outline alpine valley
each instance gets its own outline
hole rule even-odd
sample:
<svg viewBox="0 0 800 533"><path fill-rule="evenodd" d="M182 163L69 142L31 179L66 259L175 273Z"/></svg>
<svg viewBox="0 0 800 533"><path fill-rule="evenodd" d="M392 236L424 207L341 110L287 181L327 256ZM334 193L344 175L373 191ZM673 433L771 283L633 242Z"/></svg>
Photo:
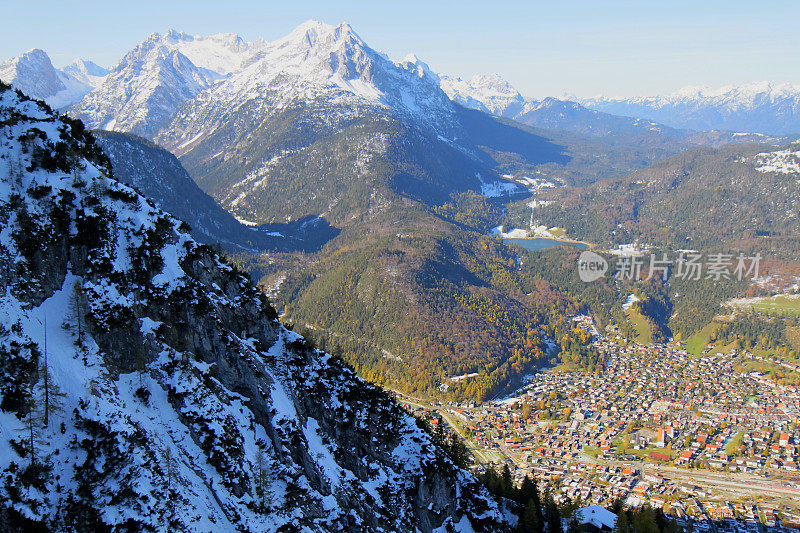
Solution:
<svg viewBox="0 0 800 533"><path fill-rule="evenodd" d="M635 525L623 532L676 531L661 511L624 511L625 497L640 485L622 471L657 454L659 465L694 447L693 434L727 438L714 449L738 451L749 444L735 427L746 409L788 413L774 431L779 442L795 407L751 402L764 379L791 385L800 357L800 326L793 307L800 279L799 88L758 84L720 89L686 89L667 96L632 98L529 98L495 73L463 78L435 72L413 53L398 61L370 47L350 25L307 21L277 40L246 40L235 34L196 36L173 30L148 36L108 70L86 59L58 68L37 48L0 65L0 531L552 531L563 531L582 499L591 497ZM751 280L699 277L693 285L671 276L608 276L586 284L576 268L582 247L607 264L651 251L678 262L688 253L766 256ZM683 358L664 369L728 367L754 378L752 357L765 357L757 387L725 399L724 409L740 409L725 419L721 407L690 387L657 387L651 359L633 360L649 349ZM668 446L648 447L664 412L678 404L684 412L712 411ZM564 482L575 468L548 464L557 454L545 449L562 437L571 456L598 469L584 476L603 490ZM787 313L757 315L754 307L773 297L788 299ZM526 477L535 462L550 482L542 492ZM608 396L593 396L611 374L621 385ZM719 415L727 421L719 433L709 429ZM653 389L659 397L636 403Z"/></svg>
<svg viewBox="0 0 800 533"><path fill-rule="evenodd" d="M584 297L527 263L530 259L489 234L498 225L527 228L535 219L528 206L532 196L560 194L595 183L618 179L699 146L712 151L730 142L786 144L790 137L682 129L592 109L575 102L549 98L539 101L524 97L498 75L479 75L467 80L437 74L413 53L397 62L369 47L348 24L333 26L309 20L279 40L246 42L237 35L194 36L172 30L149 36L108 71L84 61L57 71L42 50L35 50L3 64L1 72L13 85L60 108L97 131L98 141L110 157L115 176L189 224L196 240L221 246L233 262L259 280L280 311L283 319L342 357L368 381L413 394L486 400L521 379L525 374L552 360L592 366L598 362L570 317L590 310ZM542 218L568 228L570 234L596 240L601 223L587 232L555 213L543 212ZM593 206L614 205L605 200Z"/></svg>

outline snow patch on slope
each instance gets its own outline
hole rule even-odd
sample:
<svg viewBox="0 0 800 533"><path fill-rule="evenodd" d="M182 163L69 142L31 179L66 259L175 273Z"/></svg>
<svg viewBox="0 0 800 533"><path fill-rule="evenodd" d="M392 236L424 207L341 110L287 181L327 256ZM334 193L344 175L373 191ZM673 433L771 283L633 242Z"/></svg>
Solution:
<svg viewBox="0 0 800 533"><path fill-rule="evenodd" d="M796 151L786 149L760 153L754 156L757 171L764 173L772 172L786 174L800 174L800 150Z"/></svg>

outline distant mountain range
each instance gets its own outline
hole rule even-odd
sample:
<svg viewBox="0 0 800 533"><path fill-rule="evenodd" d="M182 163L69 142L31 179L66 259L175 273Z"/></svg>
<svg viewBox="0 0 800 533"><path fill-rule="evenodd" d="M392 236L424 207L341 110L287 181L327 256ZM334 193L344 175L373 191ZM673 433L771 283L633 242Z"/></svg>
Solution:
<svg viewBox="0 0 800 533"><path fill-rule="evenodd" d="M691 145L719 145L728 142L758 142L782 144L791 140L785 136L800 133L800 86L783 85L773 86L767 83L756 83L738 87L729 87L718 90L690 87L664 97L648 97L625 99L600 98L584 99L573 97L562 99L550 97L539 100L525 97L498 75L475 75L468 79L441 76L441 88L455 101L465 106L502 117L516 120L535 127L568 130L591 136L623 136L631 138L662 137L681 140ZM715 135L696 135L714 130Z"/></svg>
<svg viewBox="0 0 800 533"><path fill-rule="evenodd" d="M59 108L69 107L91 127L130 132L152 138L167 122L183 103L254 62L260 62L261 68L238 75L239 83L246 77L266 75L287 60L300 64L288 49L276 51L310 28L320 29L327 25L310 21L274 44L260 39L249 44L235 34L194 36L172 30L163 35L154 33L132 50L110 72L86 60L78 60L62 69L55 69L44 51L34 50L0 64L0 78ZM709 136L692 137L686 130L699 131L718 130L729 132L713 142L772 141L753 137L742 138L744 133L777 136L797 134L800 129L800 86L759 83L713 89L702 87L688 87L665 96L626 98L547 98L540 100L525 97L498 74L478 75L465 79L435 73L413 53L396 64L439 86L455 103L496 116L516 120L537 128L565 130L591 136L664 136L669 139L683 139L690 144L707 144ZM390 95L383 95L371 82L351 83L348 69L358 63L352 63L340 72L341 78L330 77L324 80L348 93L389 104ZM310 58L303 58L300 74L303 78L316 72ZM408 108L400 93L393 95L400 107ZM424 109L420 109L418 117L426 117Z"/></svg>
<svg viewBox="0 0 800 533"><path fill-rule="evenodd" d="M580 103L589 108L608 113L649 119L678 128L698 130L722 130L747 133L760 133L770 135L800 135L800 85L782 84L771 84L767 82L758 82L739 86L729 86L720 88L688 87L664 96L625 98L607 98L577 99Z"/></svg>
<svg viewBox="0 0 800 533"><path fill-rule="evenodd" d="M528 100L498 76L479 76L466 80L440 75L414 55L395 62L372 48L347 24L333 26L309 20L279 40L246 42L236 35L192 36L174 31L150 35L106 74L88 64L56 71L43 53L5 63L3 74L16 86L28 85L32 95L66 102L62 108L92 128L123 132L98 136L111 156L115 174L189 222L197 239L233 246L242 265L264 276L286 320L331 343L365 376L412 393L437 393L444 382L451 397L486 399L545 359L546 337L562 339L576 361L586 356L579 340L571 340L569 313L579 312L582 304L519 269L513 253L486 233L508 217L510 200L526 222L530 219L529 195L539 187L583 186L624 177L698 146L718 146L735 141L787 145L787 138L673 127L655 120L611 114L561 99ZM27 66L33 60L50 67L48 77ZM301 250L312 254L247 254L252 252ZM473 373L479 377L451 383L448 377ZM80 84L82 93L67 91L69 83Z"/></svg>

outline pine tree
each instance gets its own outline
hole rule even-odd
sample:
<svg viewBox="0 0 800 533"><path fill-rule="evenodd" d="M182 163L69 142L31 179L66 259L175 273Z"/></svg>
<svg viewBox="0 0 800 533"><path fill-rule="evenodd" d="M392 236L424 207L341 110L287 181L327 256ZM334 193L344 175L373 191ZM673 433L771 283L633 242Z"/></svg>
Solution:
<svg viewBox="0 0 800 533"><path fill-rule="evenodd" d="M453 462L458 466L465 469L469 467L470 459L470 452L464 443L458 435L454 434L450 438L449 454Z"/></svg>
<svg viewBox="0 0 800 533"><path fill-rule="evenodd" d="M646 505L645 507L637 511L634 515L632 523L633 525L633 530L637 533L659 533L659 528L656 522L656 516L654 510Z"/></svg>
<svg viewBox="0 0 800 533"><path fill-rule="evenodd" d="M436 444L441 447L446 447L446 435L445 431L443 418L439 415L437 415L437 423L433 435L433 439Z"/></svg>
<svg viewBox="0 0 800 533"><path fill-rule="evenodd" d="M511 472L508 464L504 464L503 468L501 472L501 479L502 495L507 498L511 499L515 499L515 489Z"/></svg>
<svg viewBox="0 0 800 533"><path fill-rule="evenodd" d="M266 467L264 453L259 445L254 459L255 467L254 477L256 494L259 502L259 508L264 511L265 508L265 502L267 486L266 479Z"/></svg>
<svg viewBox="0 0 800 533"><path fill-rule="evenodd" d="M577 514L573 511L567 527L566 533L579 533L580 529L580 525L577 518Z"/></svg>
<svg viewBox="0 0 800 533"><path fill-rule="evenodd" d="M47 349L45 348L44 356L39 371L42 377L41 384L38 393L42 410L41 417L41 423L44 428L48 427L50 416L54 411L58 411L61 406L61 399L65 396L57 385L53 382L48 363Z"/></svg>
<svg viewBox="0 0 800 533"><path fill-rule="evenodd" d="M523 505L527 505L528 502L533 499L533 492L535 489L535 482L531 480L530 476L526 475L523 479L517 492L517 502Z"/></svg>
<svg viewBox="0 0 800 533"><path fill-rule="evenodd" d="M84 318L86 314L87 305L86 296L80 283L77 280L73 285L73 291L69 303L69 310L77 325L77 330L78 344L82 346L83 340Z"/></svg>
<svg viewBox="0 0 800 533"><path fill-rule="evenodd" d="M542 510L531 498L527 504L519 523L518 530L521 533L542 533L544 530L543 525Z"/></svg>
<svg viewBox="0 0 800 533"><path fill-rule="evenodd" d="M50 379L48 363L47 336L47 316L45 311L44 320L44 344L43 367L42 367L44 386L44 426L48 427L49 423L50 401Z"/></svg>
<svg viewBox="0 0 800 533"><path fill-rule="evenodd" d="M167 506L169 513L169 520L171 524L174 517L174 492L172 486L175 473L175 460L172 454L170 446L166 446L163 450L162 453L164 480L167 486Z"/></svg>
<svg viewBox="0 0 800 533"><path fill-rule="evenodd" d="M521 484L517 492L517 501L526 507L521 520L524 524L523 531L543 531L544 518L541 505L541 501L536 478L526 475Z"/></svg>
<svg viewBox="0 0 800 533"><path fill-rule="evenodd" d="M40 402L37 401L35 391L31 389L31 393L26 403L27 411L24 418L25 425L22 432L27 448L27 453L30 459L30 467L38 463L38 449L43 444L41 431L43 414Z"/></svg>
<svg viewBox="0 0 800 533"><path fill-rule="evenodd" d="M631 530L629 522L628 515L627 511L623 510L618 514L617 521L615 527L615 533L631 533Z"/></svg>
<svg viewBox="0 0 800 533"><path fill-rule="evenodd" d="M547 533L562 533L561 515L558 506L553 498L552 493L548 490L545 496L545 511L546 529Z"/></svg>
<svg viewBox="0 0 800 533"><path fill-rule="evenodd" d="M486 471L483 476L483 483L492 494L496 496L502 496L502 486L500 477L492 464Z"/></svg>

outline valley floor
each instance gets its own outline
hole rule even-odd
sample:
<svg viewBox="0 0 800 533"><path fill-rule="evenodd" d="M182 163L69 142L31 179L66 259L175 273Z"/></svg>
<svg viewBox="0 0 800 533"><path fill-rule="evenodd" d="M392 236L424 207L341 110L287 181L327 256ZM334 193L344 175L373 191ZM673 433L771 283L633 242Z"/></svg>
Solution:
<svg viewBox="0 0 800 533"><path fill-rule="evenodd" d="M467 443L479 472L492 465L508 465L517 480L531 473L555 490L559 498L608 505L617 497L625 497L630 505L649 504L681 519L737 522L742 529L800 522L800 476L798 472L800 387L776 382L750 368L764 357L733 349L722 353L709 345L698 358L678 343L649 345L626 342L612 330L594 344L609 357L605 370L597 373L552 371L535 375L515 396L494 402L461 404L420 400L398 394L398 400L417 415L432 420L438 415ZM783 362L786 372L798 373L798 367Z"/></svg>

